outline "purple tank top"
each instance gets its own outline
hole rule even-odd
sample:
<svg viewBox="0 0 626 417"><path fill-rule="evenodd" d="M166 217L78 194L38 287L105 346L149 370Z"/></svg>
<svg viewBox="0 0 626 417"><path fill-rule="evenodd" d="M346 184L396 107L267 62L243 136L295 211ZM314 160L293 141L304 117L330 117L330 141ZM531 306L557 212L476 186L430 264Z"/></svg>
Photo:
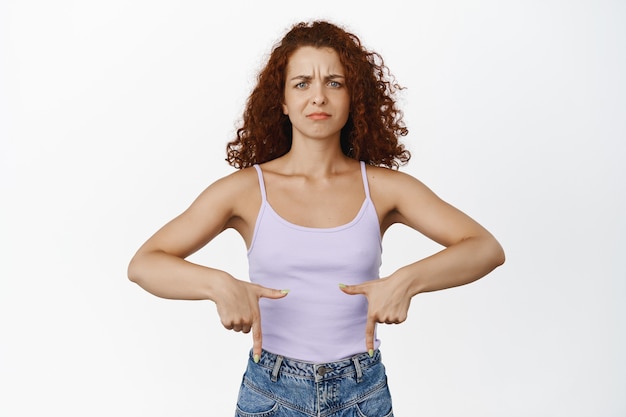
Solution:
<svg viewBox="0 0 626 417"><path fill-rule="evenodd" d="M357 215L349 222L341 226L329 228L310 228L290 223L278 215L268 202L261 168L256 164L262 199L252 242L248 252L250 281L266 287L291 290L286 297L276 300L262 298L260 302L263 348L270 352L299 360L317 363L329 362L349 357L365 351L365 328L367 312L367 299L361 295L347 295L340 290L338 283L350 285L378 279L382 253L380 230L377 214L369 193L365 164L361 161L361 171L366 197ZM381 343L375 338L375 348Z"/></svg>

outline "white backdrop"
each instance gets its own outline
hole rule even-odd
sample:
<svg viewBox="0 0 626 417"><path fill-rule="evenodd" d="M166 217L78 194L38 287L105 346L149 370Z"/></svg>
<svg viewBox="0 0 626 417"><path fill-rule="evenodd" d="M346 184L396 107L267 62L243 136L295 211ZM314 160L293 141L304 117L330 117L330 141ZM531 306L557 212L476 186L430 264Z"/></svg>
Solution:
<svg viewBox="0 0 626 417"><path fill-rule="evenodd" d="M626 3L616 0L459 0L387 2L291 1L135 1L3 0L0 4L1 261L0 266L0 416L231 416L252 337L223 330L212 303L156 299L126 279L126 265L139 245L162 224L182 211L206 185L233 170L224 162L224 151L264 57L294 21L328 18L358 34L366 46L381 53L400 83L407 87L402 97L413 158L405 169L490 229L506 248L507 264L470 286L415 297L407 323L379 328L397 416L445 417L626 416L625 268L620 254L625 248L626 30ZM383 275L438 248L415 233L397 227L385 237ZM195 261L223 268L244 279L248 277L244 245L236 235L227 233L192 257Z"/></svg>

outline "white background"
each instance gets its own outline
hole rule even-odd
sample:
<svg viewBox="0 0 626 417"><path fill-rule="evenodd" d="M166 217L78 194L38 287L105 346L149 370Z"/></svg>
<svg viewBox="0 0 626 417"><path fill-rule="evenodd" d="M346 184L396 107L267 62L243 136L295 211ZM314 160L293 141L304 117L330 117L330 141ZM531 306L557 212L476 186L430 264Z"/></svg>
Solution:
<svg viewBox="0 0 626 417"><path fill-rule="evenodd" d="M271 48L293 22L326 17L358 34L366 46L379 52L405 89L401 99L410 133L406 141L414 157L403 170L414 175L492 231L507 250L507 264L470 286L415 297L406 324L379 327L397 416L569 416L626 416L626 327L624 250L626 102L626 3L617 0L421 1L390 2L290 1L133 1L5 0L0 3L0 257L0 416L231 416L252 337L222 329L212 302L167 301L151 296L126 279L126 265L135 251L157 228L186 208L205 186L233 170L224 162L226 141L230 140L257 72ZM383 274L439 249L417 234L397 227L385 237ZM237 236L227 233L195 255L192 260L224 269L246 280L245 247Z"/></svg>

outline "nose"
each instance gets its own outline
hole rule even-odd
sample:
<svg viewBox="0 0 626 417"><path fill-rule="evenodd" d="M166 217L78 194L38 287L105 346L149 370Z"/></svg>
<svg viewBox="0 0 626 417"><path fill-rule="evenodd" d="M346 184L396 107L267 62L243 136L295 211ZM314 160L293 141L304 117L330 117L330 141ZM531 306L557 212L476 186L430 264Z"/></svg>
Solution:
<svg viewBox="0 0 626 417"><path fill-rule="evenodd" d="M322 96L315 96L313 99L313 104L318 105L325 104L326 101L324 97Z"/></svg>
<svg viewBox="0 0 626 417"><path fill-rule="evenodd" d="M323 89L323 87L318 85L317 87L312 89L312 103L316 105L326 104L326 98Z"/></svg>

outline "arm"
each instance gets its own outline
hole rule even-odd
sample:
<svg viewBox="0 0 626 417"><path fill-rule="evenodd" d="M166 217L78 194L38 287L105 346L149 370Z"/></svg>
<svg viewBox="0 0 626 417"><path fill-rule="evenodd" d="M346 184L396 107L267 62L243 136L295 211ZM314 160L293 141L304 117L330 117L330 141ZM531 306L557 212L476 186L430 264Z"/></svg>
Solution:
<svg viewBox="0 0 626 417"><path fill-rule="evenodd" d="M128 268L128 277L147 291L159 297L174 299L199 300L211 300L215 302L222 323L226 328L247 333L252 329L255 355L261 352L261 328L258 301L260 297L275 298L285 297L285 293L278 290L265 288L258 285L236 279L227 272L189 262L185 258L200 249L225 229L233 227L238 230L244 237L251 232L258 205L254 203L252 187L258 188L256 181L256 174L238 172L216 182L203 191L187 210L161 228L141 246L131 261Z"/></svg>
<svg viewBox="0 0 626 417"><path fill-rule="evenodd" d="M399 269L394 275L398 275L400 279L407 281L407 290L410 296L425 292L440 290L467 284L472 282L486 275L504 262L505 258L503 249L494 236L479 224L464 213L442 200L423 184L410 176L401 174L394 184L397 201L387 219L389 223L401 223L419 232L445 247L442 251Z"/></svg>
<svg viewBox="0 0 626 417"><path fill-rule="evenodd" d="M205 245L225 229L233 217L234 205L232 191L240 187L241 182L231 176L217 181L201 193L188 209L161 228L142 245L132 259L128 268L129 279L156 296L173 299L187 299L194 300L207 299L214 300L220 281L228 280L229 276L225 272L191 263L184 259Z"/></svg>
<svg viewBox="0 0 626 417"><path fill-rule="evenodd" d="M358 285L343 288L344 292L351 294L365 294L369 301L366 341L368 350L372 350L375 323L400 323L406 320L411 298L419 293L440 290L470 283L484 276L504 262L504 252L497 240L484 228L464 213L442 200L418 180L405 174L393 171L386 172L377 170L370 183L372 194L378 209L383 214L381 223L384 229L395 223L401 223L421 233L445 247L439 252L410 264L399 269L388 277Z"/></svg>

